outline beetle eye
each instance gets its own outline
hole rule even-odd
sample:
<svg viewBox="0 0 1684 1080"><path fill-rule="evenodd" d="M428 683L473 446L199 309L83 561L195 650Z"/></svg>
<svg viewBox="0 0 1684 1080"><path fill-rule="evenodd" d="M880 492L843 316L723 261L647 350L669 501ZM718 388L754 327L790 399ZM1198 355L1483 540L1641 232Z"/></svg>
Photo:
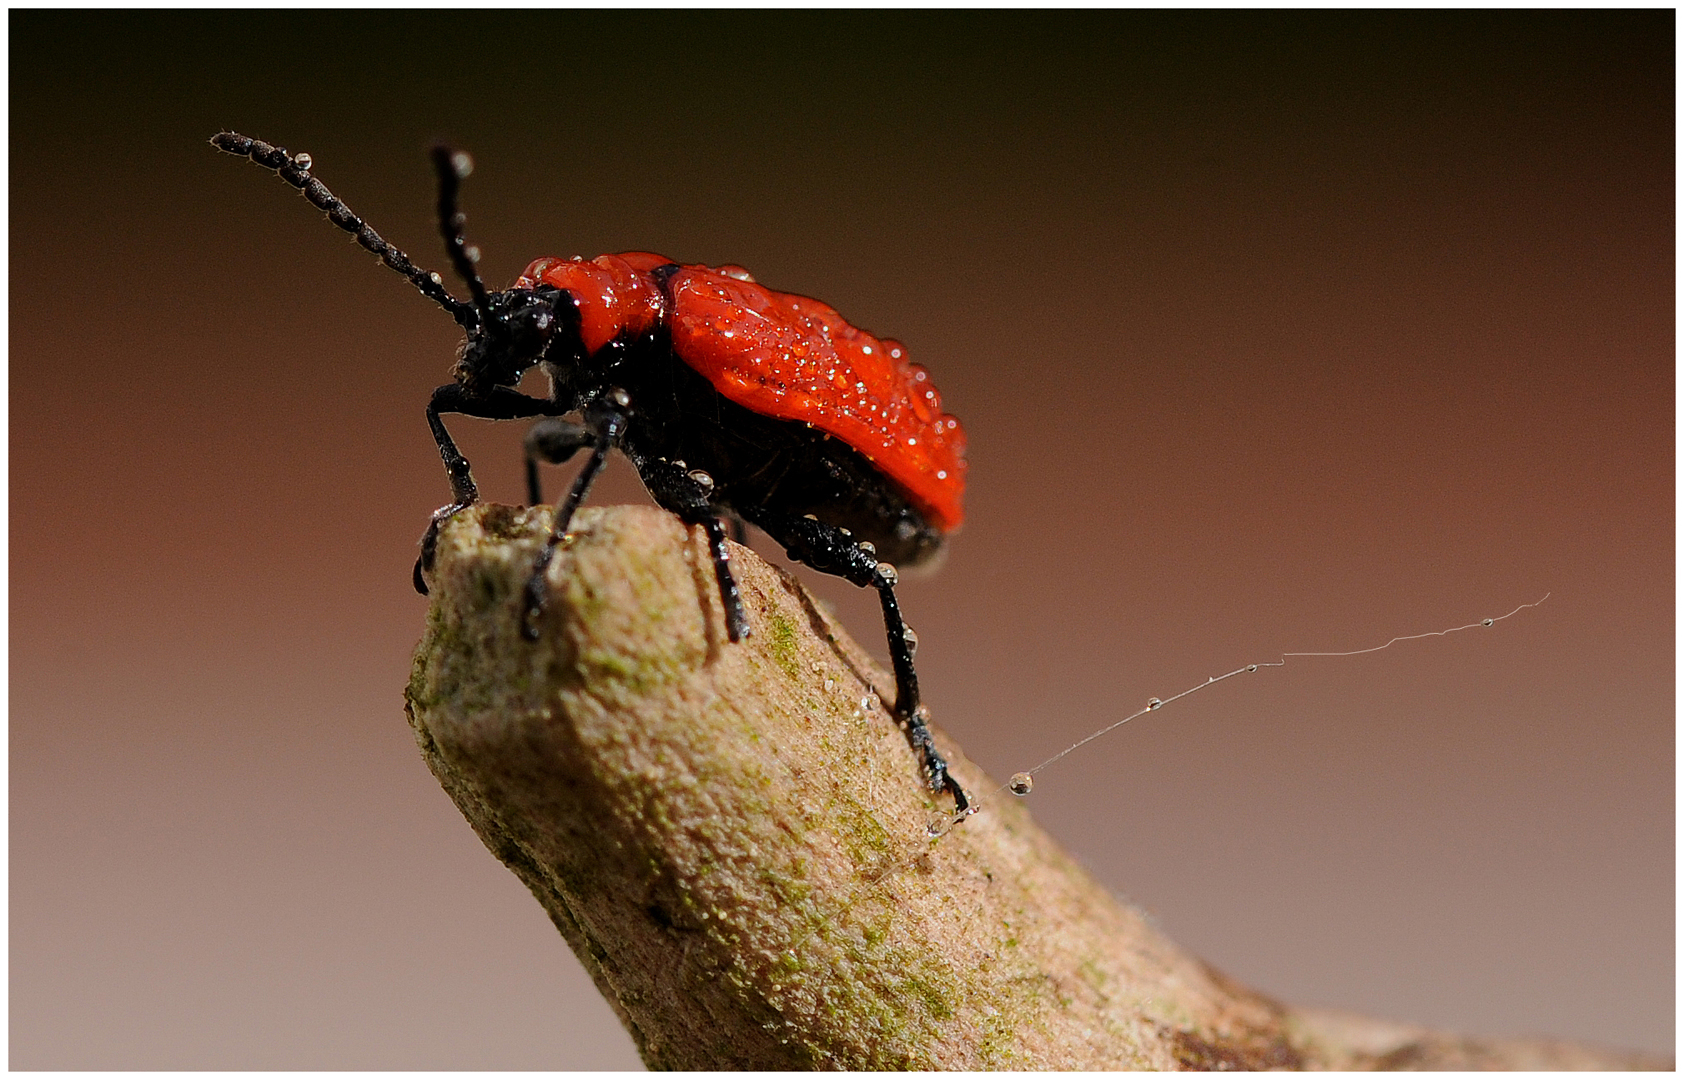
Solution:
<svg viewBox="0 0 1684 1080"><path fill-rule="evenodd" d="M536 301L520 308L510 314L506 324L515 350L523 356L535 356L546 348L556 321L553 307L542 301Z"/></svg>

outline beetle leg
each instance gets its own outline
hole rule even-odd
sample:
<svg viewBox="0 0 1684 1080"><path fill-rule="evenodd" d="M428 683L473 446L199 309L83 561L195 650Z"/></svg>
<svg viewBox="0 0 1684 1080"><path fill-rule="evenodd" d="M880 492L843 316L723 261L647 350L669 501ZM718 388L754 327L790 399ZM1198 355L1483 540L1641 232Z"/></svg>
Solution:
<svg viewBox="0 0 1684 1080"><path fill-rule="evenodd" d="M522 635L530 642L539 638L539 623L546 597L546 574L555 552L568 530L572 517L606 462L607 454L623 435L630 415L627 396L616 389L603 399L586 408L584 418L594 444L591 457L577 476L566 498L556 508L551 532L536 559L524 592L525 600L522 619Z"/></svg>
<svg viewBox="0 0 1684 1080"><path fill-rule="evenodd" d="M635 460L641 477L657 504L675 514L687 525L700 525L706 529L727 625L728 639L734 643L751 634L751 629L745 614L738 586L730 569L725 530L707 496L711 486L711 479L705 484L693 476L682 464L664 459Z"/></svg>
<svg viewBox="0 0 1684 1080"><path fill-rule="evenodd" d="M498 388L484 397L469 397L459 384L454 383L436 388L426 410L427 422L440 451L452 488L452 502L435 511L421 540L421 549L413 573L413 582L417 592L426 596L429 591L423 575L433 567L438 533L444 523L457 513L478 501L478 492L472 477L468 460L460 453L442 420L442 414L453 413L488 419L512 419L555 414L566 410L560 404L526 396L509 388Z"/></svg>
<svg viewBox="0 0 1684 1080"><path fill-rule="evenodd" d="M443 391L455 388L453 384L436 391L426 410L427 421L440 451L451 485L453 502L434 511L421 541L421 548L413 572L413 583L418 594L427 595L429 591L422 572L431 568L436 554L437 535L442 524L455 514L478 501L478 492L470 472L470 464L457 448L440 416L440 398Z"/></svg>
<svg viewBox="0 0 1684 1080"><path fill-rule="evenodd" d="M903 726L909 743L918 755L931 790L947 790L954 796L956 812L964 816L972 805L966 792L948 770L947 763L937 749L927 725L928 711L922 704L907 627L893 589L899 578L893 566L878 560L874 552L864 548L841 529L810 517L771 514L763 511L755 514L754 523L785 547L789 557L822 572L842 577L859 587L876 587L880 598L897 690L894 711Z"/></svg>
<svg viewBox="0 0 1684 1080"><path fill-rule="evenodd" d="M535 506L544 504L539 471L539 462L557 465L564 464L574 456L577 451L594 443L595 437L593 432L581 425L550 417L535 424L527 433L524 444L526 473L528 489L528 505Z"/></svg>

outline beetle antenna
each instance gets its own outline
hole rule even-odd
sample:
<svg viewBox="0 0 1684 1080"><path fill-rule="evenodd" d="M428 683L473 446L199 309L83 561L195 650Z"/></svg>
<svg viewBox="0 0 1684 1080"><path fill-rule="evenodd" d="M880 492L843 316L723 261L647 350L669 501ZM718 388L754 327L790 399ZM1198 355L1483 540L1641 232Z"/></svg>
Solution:
<svg viewBox="0 0 1684 1080"><path fill-rule="evenodd" d="M476 319L476 308L457 299L446 289L440 276L415 266L404 252L387 242L308 171L312 164L309 154L290 155L285 149L229 131L223 131L209 141L219 150L244 157L275 172L284 180L301 191L312 204L326 213L333 224L353 235L362 247L381 258L384 264L405 277L424 295L446 309L456 322L466 327ZM476 299L483 311L483 287L475 279Z"/></svg>
<svg viewBox="0 0 1684 1080"><path fill-rule="evenodd" d="M463 231L465 216L458 207L458 194L461 180L472 172L472 160L468 155L441 144L434 147L432 153L439 184L438 207L440 229L451 263L458 274L468 285L472 296L474 309L478 312L482 326L490 325L489 297L476 267L478 249L467 244Z"/></svg>

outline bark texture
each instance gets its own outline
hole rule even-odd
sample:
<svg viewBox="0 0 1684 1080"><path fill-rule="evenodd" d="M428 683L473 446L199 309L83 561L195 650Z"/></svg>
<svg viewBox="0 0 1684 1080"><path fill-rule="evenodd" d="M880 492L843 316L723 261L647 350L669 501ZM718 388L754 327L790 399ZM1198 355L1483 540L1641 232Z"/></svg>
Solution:
<svg viewBox="0 0 1684 1080"><path fill-rule="evenodd" d="M950 803L922 787L914 757L882 700L894 685L789 576L736 546L732 552L754 636L728 644L705 539L654 508L585 509L550 570L550 601L538 643L519 637L520 592L550 513L490 505L463 512L442 532L427 625L407 694L410 720L427 763L487 846L528 885L624 1022L649 1066L691 1069L949 1069L1574 1068L1665 1067L1635 1055L1548 1042L1472 1040L1331 1013L1295 1011L1233 982L1162 937L1139 912L1115 899L1033 824L1023 804L1004 796L938 840L928 830ZM937 732L962 784L980 796L998 787Z"/></svg>

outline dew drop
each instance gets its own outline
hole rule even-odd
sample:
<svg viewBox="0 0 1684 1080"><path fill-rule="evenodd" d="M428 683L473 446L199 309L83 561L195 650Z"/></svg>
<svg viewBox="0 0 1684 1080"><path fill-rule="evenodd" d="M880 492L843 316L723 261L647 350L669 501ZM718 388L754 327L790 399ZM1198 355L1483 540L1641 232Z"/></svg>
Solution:
<svg viewBox="0 0 1684 1080"><path fill-rule="evenodd" d="M313 164L313 160L310 154L302 152L294 156L294 161L298 168L307 170L311 168Z"/></svg>
<svg viewBox="0 0 1684 1080"><path fill-rule="evenodd" d="M859 550L867 554L872 555L876 554L876 547L869 541L862 541L857 545Z"/></svg>
<svg viewBox="0 0 1684 1080"><path fill-rule="evenodd" d="M688 477L706 492L711 492L716 484L710 474L703 470L697 469L687 473Z"/></svg>
<svg viewBox="0 0 1684 1080"><path fill-rule="evenodd" d="M1249 672L1255 672L1257 669L1257 665L1253 664L1247 666L1246 671Z"/></svg>
<svg viewBox="0 0 1684 1080"><path fill-rule="evenodd" d="M907 646L909 657L915 657L919 644L919 640L918 636L911 626L903 626L902 636Z"/></svg>
<svg viewBox="0 0 1684 1080"><path fill-rule="evenodd" d="M472 158L466 152L458 152L452 155L451 164L459 179L464 179L471 175L473 168Z"/></svg>
<svg viewBox="0 0 1684 1080"><path fill-rule="evenodd" d="M1033 790L1033 777L1027 772L1018 772L1012 776L1009 782L1009 790L1015 795L1021 797L1026 796Z"/></svg>
<svg viewBox="0 0 1684 1080"><path fill-rule="evenodd" d="M878 577L889 585L894 586L898 581L898 572L894 566L886 562L879 562L876 567L876 573Z"/></svg>
<svg viewBox="0 0 1684 1080"><path fill-rule="evenodd" d="M1494 619L1490 618L1483 619L1483 625L1487 627L1494 625Z"/></svg>
<svg viewBox="0 0 1684 1080"><path fill-rule="evenodd" d="M827 693L835 690L836 686L835 680L827 677L824 682L824 689Z"/></svg>
<svg viewBox="0 0 1684 1080"><path fill-rule="evenodd" d="M1148 710L1156 710L1160 708L1162 704L1161 700L1155 697L1149 699L1147 706Z"/></svg>

